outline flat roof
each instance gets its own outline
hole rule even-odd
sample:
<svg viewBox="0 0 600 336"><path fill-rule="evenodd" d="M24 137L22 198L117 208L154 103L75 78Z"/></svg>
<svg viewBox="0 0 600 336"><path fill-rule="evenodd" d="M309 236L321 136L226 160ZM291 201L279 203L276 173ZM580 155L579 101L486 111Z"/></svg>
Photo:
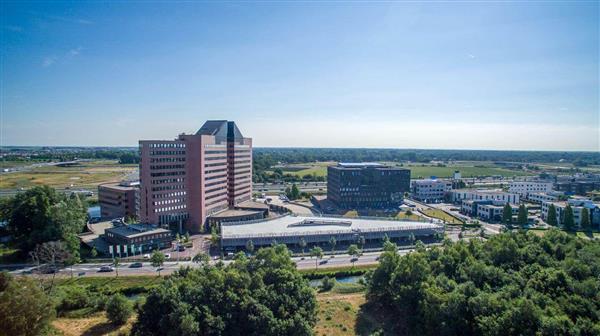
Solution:
<svg viewBox="0 0 600 336"><path fill-rule="evenodd" d="M125 186L120 183L122 182L114 182L110 183L100 184L99 187L121 191L129 191L134 190L138 187L132 186Z"/></svg>
<svg viewBox="0 0 600 336"><path fill-rule="evenodd" d="M441 224L429 222L403 221L369 218L307 217L301 216L288 215L269 220L259 220L243 222L239 222L223 223L221 229L223 239L249 238L254 237L312 235L355 233L377 231L410 230L419 229L425 229L444 228Z"/></svg>
<svg viewBox="0 0 600 336"><path fill-rule="evenodd" d="M136 224L129 224L131 225L117 226L105 229L105 233L107 232L111 232L118 235L125 236L129 238L141 237L150 234L171 232L168 230L148 225Z"/></svg>
<svg viewBox="0 0 600 336"><path fill-rule="evenodd" d="M213 218L223 218L240 216L247 215L254 215L258 213L263 213L260 211L243 210L231 209L227 209L227 210L219 212L208 217Z"/></svg>
<svg viewBox="0 0 600 336"><path fill-rule="evenodd" d="M343 167L384 167L385 165L375 162L340 162L339 161L338 166Z"/></svg>
<svg viewBox="0 0 600 336"><path fill-rule="evenodd" d="M235 205L234 207L236 208L245 209L243 208L250 209L259 209L268 210L269 206L268 205L263 203L250 200L248 200Z"/></svg>

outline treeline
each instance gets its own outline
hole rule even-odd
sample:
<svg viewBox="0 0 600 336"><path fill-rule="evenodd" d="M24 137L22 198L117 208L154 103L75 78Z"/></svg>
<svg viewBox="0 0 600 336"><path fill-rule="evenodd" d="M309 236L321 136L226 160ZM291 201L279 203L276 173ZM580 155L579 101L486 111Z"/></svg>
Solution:
<svg viewBox="0 0 600 336"><path fill-rule="evenodd" d="M428 162L433 160L444 161L452 160L461 161L497 161L529 163L534 162L558 162L562 160L580 165L595 165L600 164L600 154L596 152L563 152L529 151L504 151L482 150L438 150L416 149L384 149L336 148L254 148L255 167L260 168L270 167L278 163L301 163L319 161L357 162L368 161L384 161L399 162L403 161L420 162Z"/></svg>
<svg viewBox="0 0 600 336"><path fill-rule="evenodd" d="M77 159L94 159L117 160L122 164L138 164L140 159L138 148L95 148L75 147L71 148L49 147L42 147L38 148L2 148L3 160L10 161L71 161Z"/></svg>
<svg viewBox="0 0 600 336"><path fill-rule="evenodd" d="M314 291L298 271L285 245L276 245L261 249L249 257L242 253L236 255L235 260L227 265L221 262L210 264L208 255L194 261L200 264L198 268L183 267L156 284L142 289L149 294L138 299L135 304L137 319L133 325L130 335L142 336L165 335L295 335L299 336L312 335L317 319L317 303ZM29 277L13 277L6 273L0 273L0 335L53 335L50 324L55 316L71 316L88 317L105 310L107 319L114 325L121 325L129 319L134 309L133 305L123 296L124 292L111 286L87 286L63 282L60 286L48 287L48 279L35 280Z"/></svg>
<svg viewBox="0 0 600 336"><path fill-rule="evenodd" d="M550 230L542 237L523 232L506 233L493 237L488 241L471 240L467 242L461 241L454 244L446 240L443 248L436 247L426 250L422 248L405 256L399 256L389 242L377 268L368 278L367 300L385 317L386 327L392 334L413 335L600 335L600 243L596 240L586 240L555 230Z"/></svg>

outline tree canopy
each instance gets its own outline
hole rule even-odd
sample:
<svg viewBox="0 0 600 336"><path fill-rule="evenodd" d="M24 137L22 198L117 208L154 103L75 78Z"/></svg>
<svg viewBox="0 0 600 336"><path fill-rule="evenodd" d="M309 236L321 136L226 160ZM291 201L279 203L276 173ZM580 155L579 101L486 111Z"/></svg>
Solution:
<svg viewBox="0 0 600 336"><path fill-rule="evenodd" d="M284 245L277 245L273 247L260 249L254 256L248 257L239 253L231 264L204 265L197 269L183 268L176 272L150 293L144 305L139 309L138 320L132 330L132 335L311 335L316 321L316 301L314 291L296 269L289 252Z"/></svg>
<svg viewBox="0 0 600 336"><path fill-rule="evenodd" d="M550 204L548 208L548 213L547 218L546 220L549 225L553 226L557 226L558 224L558 222L556 212L556 206L555 208L554 204Z"/></svg>
<svg viewBox="0 0 600 336"><path fill-rule="evenodd" d="M17 194L13 197L4 200L1 204L0 217L8 222L7 226L15 241L24 251L31 251L36 245L51 241L64 241L71 253L78 255L79 249L79 241L76 235L82 232L87 219L87 210L84 202L75 194L68 196L47 186L38 186Z"/></svg>
<svg viewBox="0 0 600 336"><path fill-rule="evenodd" d="M444 248L435 247L399 257L391 248L381 256L379 266L368 278L368 300L380 308L389 319L394 334L417 335L600 335L600 284L597 280L600 275L600 242L578 238L553 229L541 237L525 232L511 232L495 236L485 242L474 240L449 244Z"/></svg>

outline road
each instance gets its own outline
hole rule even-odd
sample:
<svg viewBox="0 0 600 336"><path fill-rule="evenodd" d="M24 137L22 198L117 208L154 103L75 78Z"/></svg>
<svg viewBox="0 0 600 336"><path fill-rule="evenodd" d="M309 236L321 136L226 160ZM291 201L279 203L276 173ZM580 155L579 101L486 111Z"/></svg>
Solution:
<svg viewBox="0 0 600 336"><path fill-rule="evenodd" d="M59 276L70 276L72 271L74 276L116 276L116 272L99 272L100 267L109 264L88 263L83 264L77 264L72 267L60 269L58 273ZM134 268L130 267L132 263L122 263L118 269L119 276L125 276L148 275L157 274L157 270L151 265L149 261L144 261L141 268ZM334 257L326 256L318 261L318 269L326 268L345 267L352 266L351 256L347 255L337 255ZM199 265L190 261L183 261L179 262L173 261L169 261L164 263L161 269L161 275L165 274L169 274L182 267L199 267ZM372 265L378 263L378 258L382 252L368 252L359 257L354 264L355 266L364 265ZM296 264L298 269L314 269L316 261L314 257L293 257L292 259ZM9 272L16 275L31 274L34 267L28 266ZM413 250L405 249L398 252L401 256ZM231 263L231 260L224 260L225 264ZM214 260L210 262L215 263L218 261Z"/></svg>

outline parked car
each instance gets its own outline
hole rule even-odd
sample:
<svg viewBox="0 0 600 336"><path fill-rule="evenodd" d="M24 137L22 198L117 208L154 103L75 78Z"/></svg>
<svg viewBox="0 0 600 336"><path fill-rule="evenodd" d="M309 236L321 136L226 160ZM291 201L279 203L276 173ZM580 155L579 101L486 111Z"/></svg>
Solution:
<svg viewBox="0 0 600 336"><path fill-rule="evenodd" d="M167 253L165 255L165 259L170 259L171 258L171 254Z"/></svg>
<svg viewBox="0 0 600 336"><path fill-rule="evenodd" d="M185 251L185 246L181 245L178 247L178 251L180 252Z"/></svg>
<svg viewBox="0 0 600 336"><path fill-rule="evenodd" d="M144 254L143 258L146 259L150 259L151 255L150 257L150 254Z"/></svg>
<svg viewBox="0 0 600 336"><path fill-rule="evenodd" d="M143 267L143 264L140 262L137 262L133 263L128 267L133 268L139 268Z"/></svg>
<svg viewBox="0 0 600 336"><path fill-rule="evenodd" d="M101 266L99 270L99 272L112 272L114 270L112 266Z"/></svg>

